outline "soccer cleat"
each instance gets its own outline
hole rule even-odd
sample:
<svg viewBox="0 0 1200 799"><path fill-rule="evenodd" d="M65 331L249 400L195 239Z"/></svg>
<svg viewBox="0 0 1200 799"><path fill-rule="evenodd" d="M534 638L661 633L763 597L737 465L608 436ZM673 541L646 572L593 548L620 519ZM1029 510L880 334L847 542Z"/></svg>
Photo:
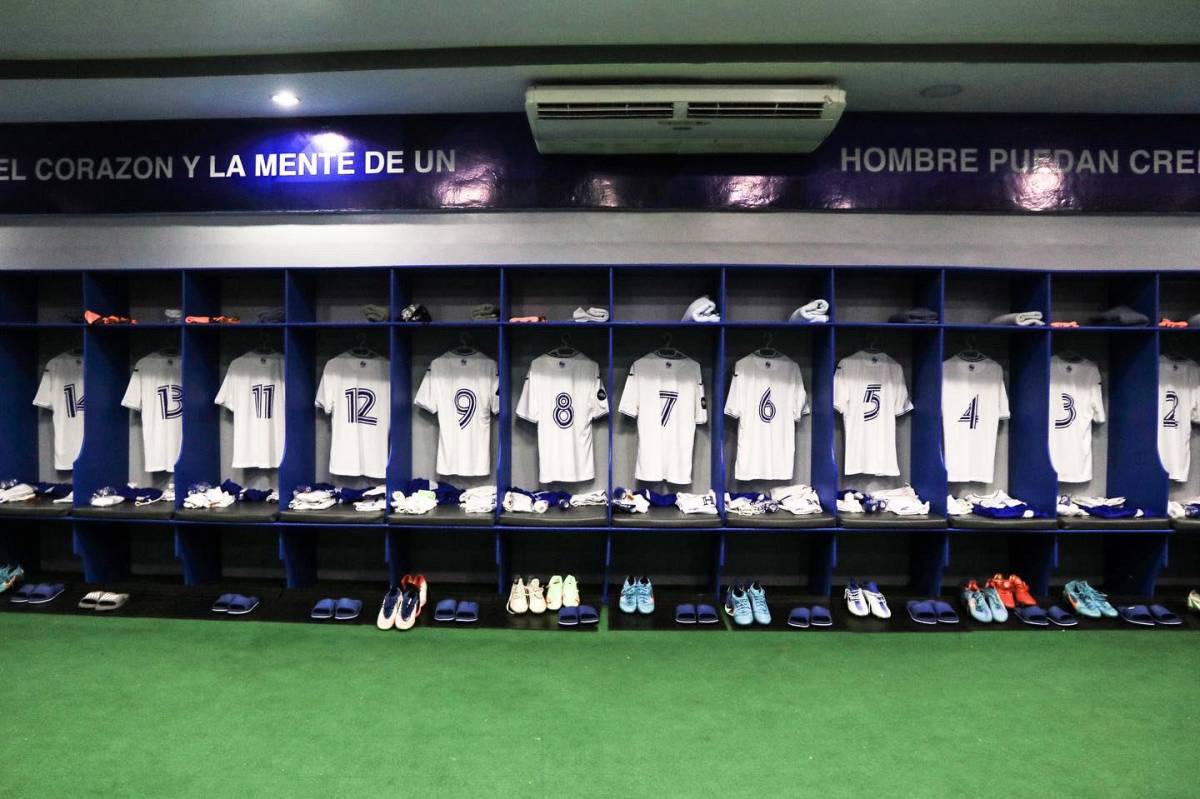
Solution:
<svg viewBox="0 0 1200 799"><path fill-rule="evenodd" d="M1008 610L1013 610L1016 606L1011 583L998 573L988 580L987 587L993 589L998 596L1004 608Z"/></svg>
<svg viewBox="0 0 1200 799"><path fill-rule="evenodd" d="M1008 577L1014 596L1015 602L1019 605L1027 607L1037 606L1037 602L1032 595L1027 584L1017 575L1013 574Z"/></svg>
<svg viewBox="0 0 1200 799"><path fill-rule="evenodd" d="M1187 601L1187 607L1194 612L1200 613L1200 591L1193 590L1189 593Z"/></svg>
<svg viewBox="0 0 1200 799"><path fill-rule="evenodd" d="M1079 581L1071 581L1064 586L1063 595L1067 602L1077 614L1090 618L1101 618L1103 614L1097 601L1085 582Z"/></svg>
<svg viewBox="0 0 1200 799"><path fill-rule="evenodd" d="M420 589L411 583L407 589L403 591L400 602L400 606L395 625L396 630L409 630L414 626L420 613Z"/></svg>
<svg viewBox="0 0 1200 799"><path fill-rule="evenodd" d="M631 576L626 578L621 590L619 602L619 607L622 612L627 613L633 613L637 611L640 594L640 585L637 579Z"/></svg>
<svg viewBox="0 0 1200 799"><path fill-rule="evenodd" d="M426 604L428 596L428 586L426 578L421 573L412 577L410 581L411 585L419 591L419 602L417 611L418 616Z"/></svg>
<svg viewBox="0 0 1200 799"><path fill-rule="evenodd" d="M1075 590L1089 597L1099 610L1102 615L1109 618L1116 618L1119 614L1117 610L1107 601L1107 595L1096 590L1085 581L1075 581Z"/></svg>
<svg viewBox="0 0 1200 799"><path fill-rule="evenodd" d="M844 590L844 596L849 612L853 615L860 617L865 617L870 615L870 610L862 591L856 580L851 579Z"/></svg>
<svg viewBox="0 0 1200 799"><path fill-rule="evenodd" d="M527 589L521 577L517 576L513 581L506 609L509 614L520 615L526 613L529 609L528 594Z"/></svg>
<svg viewBox="0 0 1200 799"><path fill-rule="evenodd" d="M749 626L754 620L754 615L750 600L744 587L740 585L730 585L727 591L724 607L726 613L733 618L734 622L740 626Z"/></svg>
<svg viewBox="0 0 1200 799"><path fill-rule="evenodd" d="M537 578L531 578L527 586L528 602L528 611L535 614L543 614L547 609L547 604L544 595L543 588Z"/></svg>
<svg viewBox="0 0 1200 799"><path fill-rule="evenodd" d="M754 620L757 624L768 625L771 623L771 617L765 594L765 589L757 582L752 582L746 589L746 593L749 599Z"/></svg>
<svg viewBox="0 0 1200 799"><path fill-rule="evenodd" d="M645 616L653 613L655 609L655 601L652 583L648 577L642 577L639 582L640 589L637 600L637 611Z"/></svg>
<svg viewBox="0 0 1200 799"><path fill-rule="evenodd" d="M385 595L377 619L377 627L381 630L385 630L392 629L395 625L400 605L401 593L399 587L392 587Z"/></svg>
<svg viewBox="0 0 1200 799"><path fill-rule="evenodd" d="M11 568L7 566L0 570L0 593L3 593L11 589L24 578L24 573L23 568L19 565Z"/></svg>
<svg viewBox="0 0 1200 799"><path fill-rule="evenodd" d="M561 602L563 607L568 607L577 608L580 604L580 597L577 584L576 579L573 575L568 575L563 579L561 594L562 598Z"/></svg>
<svg viewBox="0 0 1200 799"><path fill-rule="evenodd" d="M982 623L989 623L993 620L991 610L987 601L975 580L971 580L962 587L962 602L974 619Z"/></svg>
<svg viewBox="0 0 1200 799"><path fill-rule="evenodd" d="M549 580L546 587L546 601L547 609L553 611L559 610L562 606L562 598L563 582L562 577L558 575L554 575Z"/></svg>
<svg viewBox="0 0 1200 799"><path fill-rule="evenodd" d="M879 590L874 581L869 581L862 590L863 595L868 605L871 614L880 619L890 619L892 614L884 596Z"/></svg>
<svg viewBox="0 0 1200 799"><path fill-rule="evenodd" d="M992 622L997 623L1005 623L1008 619L1008 610L1003 603L999 593L994 587L989 586L982 589L980 593L988 608Z"/></svg>

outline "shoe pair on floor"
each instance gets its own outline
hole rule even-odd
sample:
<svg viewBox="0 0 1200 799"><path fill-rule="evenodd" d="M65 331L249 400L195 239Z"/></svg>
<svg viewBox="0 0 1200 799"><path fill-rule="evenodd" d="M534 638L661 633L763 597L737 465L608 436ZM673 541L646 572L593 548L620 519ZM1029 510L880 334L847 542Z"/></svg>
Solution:
<svg viewBox="0 0 1200 799"><path fill-rule="evenodd" d="M754 581L748 584L736 583L729 586L725 595L724 610L732 618L734 623L740 626L748 626L753 623L767 625L771 624L771 616L766 599L765 590L758 582Z"/></svg>
<svg viewBox="0 0 1200 799"><path fill-rule="evenodd" d="M625 580L621 590L619 605L621 611L625 613L637 613L648 615L655 611L655 602L652 583L648 577L640 577L629 576Z"/></svg>
<svg viewBox="0 0 1200 799"><path fill-rule="evenodd" d="M65 587L62 583L46 584L36 584L28 583L13 593L9 601L14 604L22 604L37 605L49 603L63 593Z"/></svg>
<svg viewBox="0 0 1200 799"><path fill-rule="evenodd" d="M116 610L124 606L129 601L129 594L100 591L92 591L81 598L77 604L78 609L93 610L103 612Z"/></svg>
<svg viewBox="0 0 1200 799"><path fill-rule="evenodd" d="M330 598L323 598L317 602L310 613L310 618L317 620L325 620L332 619L340 621L352 620L358 618L363 604L361 600L344 597L338 599Z"/></svg>
<svg viewBox="0 0 1200 799"><path fill-rule="evenodd" d="M461 601L451 598L439 601L435 607L434 616L435 622L476 623L479 619L479 606L477 602L469 601Z"/></svg>
<svg viewBox="0 0 1200 799"><path fill-rule="evenodd" d="M998 590L990 582L981 589L976 580L970 580L963 586L961 595L963 604L973 619L981 623L1006 623L1009 617L1009 613Z"/></svg>
<svg viewBox="0 0 1200 799"><path fill-rule="evenodd" d="M1063 592L1064 597L1076 613L1085 617L1098 619L1102 617L1113 618L1119 616L1118 612L1107 600L1107 596L1090 586L1086 581L1076 580L1067 583L1064 587Z"/></svg>
<svg viewBox="0 0 1200 799"><path fill-rule="evenodd" d="M1047 611L1039 607L1026 582L1019 575L1011 574L1007 577L997 572L982 588L973 579L964 585L961 594L963 603L974 620L981 623L1006 623L1011 615L1029 626L1046 627L1052 624L1061 627L1078 626L1078 621L1070 612L1053 605Z"/></svg>
<svg viewBox="0 0 1200 799"><path fill-rule="evenodd" d="M844 598L848 609L851 614L858 617L874 616L880 619L890 619L892 614L885 597L879 590L874 581L869 581L862 587L856 579L850 579L844 591Z"/></svg>
<svg viewBox="0 0 1200 799"><path fill-rule="evenodd" d="M697 624L715 624L719 622L719 617L716 610L713 606L705 604L682 603L675 608L675 623L688 625Z"/></svg>
<svg viewBox="0 0 1200 799"><path fill-rule="evenodd" d="M548 610L555 611L565 608L578 608L581 602L576 579L573 575L561 576L555 574L543 588L538 578L531 578L527 584L519 575L513 581L506 607L508 614L519 615L526 613L542 614Z"/></svg>
<svg viewBox="0 0 1200 799"><path fill-rule="evenodd" d="M249 596L232 593L227 593L219 596L211 608L213 613L224 613L231 616L250 614L260 603L259 597Z"/></svg>
<svg viewBox="0 0 1200 799"><path fill-rule="evenodd" d="M427 581L423 575L406 575L402 577L399 585L391 588L385 595L377 619L377 627L381 630L395 629L400 630L407 630L413 627L427 601L428 589Z"/></svg>
<svg viewBox="0 0 1200 799"><path fill-rule="evenodd" d="M3 593L11 589L24 578L24 569L19 565L13 566L5 565L0 568L0 593Z"/></svg>

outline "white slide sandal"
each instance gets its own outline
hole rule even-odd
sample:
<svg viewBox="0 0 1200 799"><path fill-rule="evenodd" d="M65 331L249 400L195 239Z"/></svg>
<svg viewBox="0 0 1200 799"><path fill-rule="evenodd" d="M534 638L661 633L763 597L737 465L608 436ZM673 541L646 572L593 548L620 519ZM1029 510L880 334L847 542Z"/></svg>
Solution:
<svg viewBox="0 0 1200 799"><path fill-rule="evenodd" d="M102 597L106 595L106 592L100 591L94 591L85 595L78 603L77 608L95 610Z"/></svg>
<svg viewBox="0 0 1200 799"><path fill-rule="evenodd" d="M104 593L97 603L95 609L98 611L113 611L118 609L126 604L129 598L129 594L111 593Z"/></svg>

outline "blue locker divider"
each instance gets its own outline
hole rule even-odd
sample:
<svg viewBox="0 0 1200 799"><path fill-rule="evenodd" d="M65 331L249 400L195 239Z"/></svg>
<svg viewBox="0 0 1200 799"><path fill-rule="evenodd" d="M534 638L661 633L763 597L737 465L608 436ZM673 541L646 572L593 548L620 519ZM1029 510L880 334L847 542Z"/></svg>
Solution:
<svg viewBox="0 0 1200 799"><path fill-rule="evenodd" d="M1158 418L1158 334L1152 330L1110 335L1109 387L1107 492L1109 496L1124 496L1144 510L1147 516L1166 517L1168 498L1168 479L1159 459L1157 446Z"/></svg>
<svg viewBox="0 0 1200 799"><path fill-rule="evenodd" d="M1051 341L1046 331L1013 334L1008 392L1010 403L1009 436L1009 494L1026 502L1036 511L1051 517L1056 513L1057 477L1050 459L1048 441Z"/></svg>
<svg viewBox="0 0 1200 799"><path fill-rule="evenodd" d="M943 336L941 329L920 329L913 332L913 356L912 401L914 406L911 430L911 470L913 486L921 498L930 502L932 514L945 515L948 484L942 449L941 388L942 384Z"/></svg>
<svg viewBox="0 0 1200 799"><path fill-rule="evenodd" d="M1019 311L1041 311L1044 320L1051 320L1051 293L1050 274L1034 272L1032 273L1018 273L1013 275L1010 294L1010 310L1014 312Z"/></svg>
<svg viewBox="0 0 1200 799"><path fill-rule="evenodd" d="M712 367L712 401L708 414L710 429L710 463L712 488L715 493L718 512L725 521L724 495L726 488L726 471L724 461L724 434L725 424L724 407L726 396L726 331L722 325L715 338ZM728 313L725 269L717 270L717 295L714 299L723 318Z"/></svg>
<svg viewBox="0 0 1200 799"><path fill-rule="evenodd" d="M498 448L496 474L497 497L496 520L498 524L503 493L512 485L511 468L511 456L513 413L511 388L508 384L511 366L510 349L511 345L510 332L506 325L510 316L511 302L509 292L509 271L503 268L500 272L499 301L501 324L498 334L497 362L500 378L499 412L497 416L498 432ZM508 586L510 575L509 548L507 534L498 529L495 533L495 544L497 571L497 590L503 594Z"/></svg>
<svg viewBox="0 0 1200 799"><path fill-rule="evenodd" d="M219 409L214 401L220 385L218 339L214 331L185 328L182 332L182 376L184 385L182 426L183 432L180 456L176 466L176 507L182 509L187 487L201 481L216 484L224 477L220 472L220 458Z"/></svg>
<svg viewBox="0 0 1200 799"><path fill-rule="evenodd" d="M25 331L6 330L0 332L0 391L0 408L5 409L0 415L0 479L36 480L38 476L38 409L31 403L36 395L39 380L37 339L35 334Z"/></svg>
<svg viewBox="0 0 1200 799"><path fill-rule="evenodd" d="M810 407L812 416L811 433L811 482L820 499L822 506L829 512L834 512L839 475L835 449L836 414L833 408L833 382L837 364L834 329L830 327L814 331L812 384L810 388Z"/></svg>
<svg viewBox="0 0 1200 799"><path fill-rule="evenodd" d="M285 403L286 411L284 454L279 471L279 493L281 506L286 506L295 487L315 480L315 399L317 384L315 365L315 330L290 328L285 331L284 356L284 371L287 388ZM284 564L288 587L298 587L309 584L316 580L316 548L315 531L307 528L285 528L280 531L280 557ZM313 317L312 281L310 276L289 269L285 276L285 313L289 321L311 321Z"/></svg>
<svg viewBox="0 0 1200 799"><path fill-rule="evenodd" d="M75 554L80 557L83 565L84 581L90 583L106 583L124 579L129 575L130 550L128 528L118 524L89 524L76 522L73 531L73 549Z"/></svg>

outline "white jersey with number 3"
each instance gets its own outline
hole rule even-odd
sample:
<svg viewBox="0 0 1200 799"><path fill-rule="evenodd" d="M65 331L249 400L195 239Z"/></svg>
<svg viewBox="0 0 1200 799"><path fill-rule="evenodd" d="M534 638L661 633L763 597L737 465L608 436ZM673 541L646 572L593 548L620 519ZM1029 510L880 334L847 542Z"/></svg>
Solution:
<svg viewBox="0 0 1200 799"><path fill-rule="evenodd" d="M1009 418L1010 412L1002 367L992 359L969 360L956 356L945 361L943 367L942 405L945 464L949 482L993 482L999 421Z"/></svg>
<svg viewBox="0 0 1200 799"><path fill-rule="evenodd" d="M278 468L283 457L285 428L285 388L283 372L283 355L277 352L256 352L252 351L236 358L231 362L214 402L233 413L233 439L232 468Z"/></svg>
<svg viewBox="0 0 1200 799"><path fill-rule="evenodd" d="M1076 483L1087 482L1092 479L1092 424L1105 422L1100 372L1094 362L1084 359L1072 363L1054 355L1051 359L1049 429L1049 448L1051 460L1060 482Z"/></svg>
<svg viewBox="0 0 1200 799"><path fill-rule="evenodd" d="M71 470L80 450L83 438L84 391L82 355L64 353L50 359L46 365L33 402L35 406L50 410L52 414L54 462L54 468L58 470Z"/></svg>
<svg viewBox="0 0 1200 799"><path fill-rule="evenodd" d="M137 360L122 402L124 407L140 412L141 416L145 472L163 471L172 472L180 454L182 431L183 399L180 356L155 353Z"/></svg>
<svg viewBox="0 0 1200 799"><path fill-rule="evenodd" d="M491 473L490 447L492 432L492 417L499 409L497 362L482 353L458 354L448 352L433 360L418 389L414 401L417 406L437 416L439 429L436 470L440 475L485 476Z"/></svg>
<svg viewBox="0 0 1200 799"><path fill-rule="evenodd" d="M896 417L913 410L901 365L885 354L860 351L839 361L834 378L834 407L843 417L845 445L844 470L845 475L865 474L883 476L896 476L900 475L896 446Z"/></svg>
<svg viewBox="0 0 1200 799"><path fill-rule="evenodd" d="M735 480L790 480L793 476L795 452L795 424L807 410L806 394L799 366L787 357L767 358L752 354L737 361L730 384L724 411L726 415L738 420Z"/></svg>
<svg viewBox="0 0 1200 799"><path fill-rule="evenodd" d="M324 369L317 393L316 405L331 416L331 440L329 470L331 474L345 476L365 476L381 479L385 477L387 461L391 403L388 359L376 356L358 357L347 351L329 360Z"/></svg>
<svg viewBox="0 0 1200 799"><path fill-rule="evenodd" d="M1190 360L1175 360L1165 355L1160 357L1159 373L1158 438L1158 448L1162 464L1172 481L1186 482L1190 471L1191 441L1191 425L1200 421L1200 365Z"/></svg>
<svg viewBox="0 0 1200 799"><path fill-rule="evenodd" d="M598 365L580 352L566 358L545 354L534 359L525 380L516 410L518 416L537 425L540 482L579 482L593 479L595 473L592 422L608 414L607 395L599 376Z"/></svg>
<svg viewBox="0 0 1200 799"><path fill-rule="evenodd" d="M700 365L692 358L666 358L653 353L636 360L631 368L622 393L619 412L637 419L638 441L635 474L637 480L652 482L664 481L676 484L691 484L695 431L696 425L707 423L707 409Z"/></svg>

